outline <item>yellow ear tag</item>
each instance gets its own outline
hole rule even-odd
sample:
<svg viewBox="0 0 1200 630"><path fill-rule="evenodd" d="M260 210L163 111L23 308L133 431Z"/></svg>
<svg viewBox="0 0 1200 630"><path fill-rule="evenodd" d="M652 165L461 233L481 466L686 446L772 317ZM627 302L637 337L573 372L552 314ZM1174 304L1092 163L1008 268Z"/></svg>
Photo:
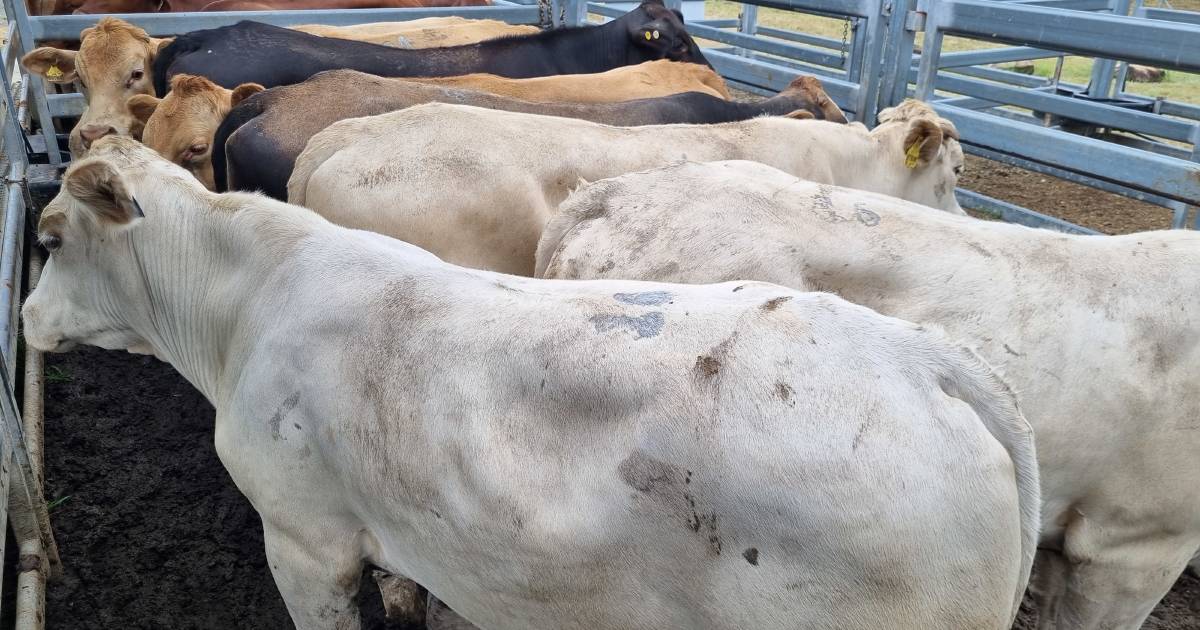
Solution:
<svg viewBox="0 0 1200 630"><path fill-rule="evenodd" d="M645 38L646 40L650 40L652 37L651 32L647 31L646 33L645 31Z"/></svg>
<svg viewBox="0 0 1200 630"><path fill-rule="evenodd" d="M910 169L915 169L917 166L920 152L925 142L913 143L906 152L905 166Z"/></svg>
<svg viewBox="0 0 1200 630"><path fill-rule="evenodd" d="M57 79L61 78L65 74L55 63L48 68L46 72L46 76L50 79Z"/></svg>

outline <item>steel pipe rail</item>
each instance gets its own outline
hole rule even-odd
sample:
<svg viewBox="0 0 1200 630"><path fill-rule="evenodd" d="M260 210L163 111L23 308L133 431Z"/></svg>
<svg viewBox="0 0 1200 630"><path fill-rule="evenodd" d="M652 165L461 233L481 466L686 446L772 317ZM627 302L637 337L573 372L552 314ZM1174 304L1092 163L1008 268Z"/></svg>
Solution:
<svg viewBox="0 0 1200 630"><path fill-rule="evenodd" d="M928 33L946 33L1054 50L1084 56L1124 60L1145 64L1163 66L1189 72L1200 72L1200 28L1192 25L1131 17L1072 11L1023 4L1001 3L988 0L920 0L918 9L926 14L926 29ZM926 46L925 54L936 54L936 47Z"/></svg>

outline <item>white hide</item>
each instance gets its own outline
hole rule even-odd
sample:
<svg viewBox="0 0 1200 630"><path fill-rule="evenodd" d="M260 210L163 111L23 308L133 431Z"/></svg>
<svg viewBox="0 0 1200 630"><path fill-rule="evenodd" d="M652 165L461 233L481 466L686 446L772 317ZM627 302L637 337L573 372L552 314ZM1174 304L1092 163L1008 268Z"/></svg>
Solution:
<svg viewBox="0 0 1200 630"><path fill-rule="evenodd" d="M800 289L830 291L891 316L944 328L952 338L975 346L1011 386L1036 433L1043 486L1042 554L1035 589L1042 601L1041 628L1138 628L1200 545L1200 344L1200 233L1182 230L1115 236L1077 236L939 213L888 197L806 182L760 164L732 162L682 165L594 183L572 196L549 226L539 248L538 273L553 278L617 278L699 283L741 278L770 281Z"/></svg>
<svg viewBox="0 0 1200 630"><path fill-rule="evenodd" d="M41 240L62 239L23 311L29 344L47 350L117 335L171 362L216 405L216 448L229 473L262 516L269 564L298 629L354 630L359 622L353 599L364 560L417 581L476 625L491 630L1007 628L1023 571L1019 501L1036 478L1018 479L1005 444L1032 458L1032 436L1006 390L982 363L922 328L819 293L802 293L762 283L691 286L626 282L571 282L534 280L456 267L404 242L335 226L307 210L250 194L209 194L184 171L126 138L97 142L96 155L73 166L42 227ZM103 198L107 190L128 190L147 218L104 222L77 196ZM108 172L92 190L74 178Z"/></svg>
<svg viewBox="0 0 1200 630"><path fill-rule="evenodd" d="M628 128L607 126L587 121L444 104L427 104L383 115L339 121L313 137L300 155L288 185L289 202L311 208L337 224L375 231L418 245L455 264L531 276L535 249L543 226L580 178L590 181L680 160L754 159L809 179L894 194L960 213L953 191L963 158L957 141L937 135L932 163L906 168L903 143L914 121L886 122L870 133L862 126L774 117L717 125L663 125ZM921 118L920 124L929 126L931 113Z"/></svg>

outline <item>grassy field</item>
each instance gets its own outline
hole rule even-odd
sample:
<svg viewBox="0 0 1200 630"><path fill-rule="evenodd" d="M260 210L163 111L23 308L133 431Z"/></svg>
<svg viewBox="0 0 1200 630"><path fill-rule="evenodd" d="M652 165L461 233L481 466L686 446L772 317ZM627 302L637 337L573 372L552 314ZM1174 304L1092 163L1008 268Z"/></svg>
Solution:
<svg viewBox="0 0 1200 630"><path fill-rule="evenodd" d="M837 39L842 37L845 21L800 13L773 9L759 8L759 23L767 26L800 31ZM1200 75L1169 71L1162 83L1127 83L1127 90L1133 93L1153 97L1161 96L1171 100L1200 104ZM1064 82L1086 84L1089 78L1092 64L1090 58L1068 57L1064 63L1062 78ZM726 0L706 0L706 18L737 18L741 5ZM974 50L1002 46L992 43L953 37L946 37L943 50L948 51ZM1052 76L1056 62L1055 58L1035 61L1035 74L1046 77ZM1184 10L1200 11L1200 0L1172 0L1172 8Z"/></svg>

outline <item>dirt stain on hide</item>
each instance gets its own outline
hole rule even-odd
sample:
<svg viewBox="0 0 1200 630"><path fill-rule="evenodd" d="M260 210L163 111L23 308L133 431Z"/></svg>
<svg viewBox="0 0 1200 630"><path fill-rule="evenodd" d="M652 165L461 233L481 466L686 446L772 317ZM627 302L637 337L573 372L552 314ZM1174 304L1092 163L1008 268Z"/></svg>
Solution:
<svg viewBox="0 0 1200 630"><path fill-rule="evenodd" d="M781 382L776 382L774 389L774 394L780 399L785 402L790 402L794 391L788 384Z"/></svg>
<svg viewBox="0 0 1200 630"><path fill-rule="evenodd" d="M711 378L715 376L719 373L721 365L721 361L714 357L705 355L697 356L695 367L696 373L700 376L706 378Z"/></svg>
<svg viewBox="0 0 1200 630"><path fill-rule="evenodd" d="M664 291L655 291L653 292L629 293L618 293L613 296L617 301L627 304L643 306L657 306L665 304L671 301L673 297L671 293Z"/></svg>
<svg viewBox="0 0 1200 630"><path fill-rule="evenodd" d="M745 550L742 555L749 564L753 566L758 566L759 550L758 552L757 548L752 547Z"/></svg>
<svg viewBox="0 0 1200 630"><path fill-rule="evenodd" d="M627 485L644 494L662 492L671 489L677 485L682 476L678 468L672 465L649 456L643 451L639 449L634 451L619 464L618 473L623 482Z"/></svg>
<svg viewBox="0 0 1200 630"><path fill-rule="evenodd" d="M588 319L594 325L597 332L605 332L613 330L626 330L634 333L636 339L654 337L660 334L665 323L665 318L661 312L651 312L639 317L623 315L597 315Z"/></svg>
<svg viewBox="0 0 1200 630"><path fill-rule="evenodd" d="M792 296L778 296L767 301L761 306L762 310L769 312L777 309L784 303L792 299Z"/></svg>
<svg viewBox="0 0 1200 630"><path fill-rule="evenodd" d="M880 222L881 218L877 213L867 208L862 202L855 203L856 215L856 219L862 224L868 227L876 227Z"/></svg>
<svg viewBox="0 0 1200 630"><path fill-rule="evenodd" d="M284 400L274 413L270 420L270 425L272 437L276 440L283 439L280 429L281 424L283 420L298 404L300 397L300 392L296 392Z"/></svg>

